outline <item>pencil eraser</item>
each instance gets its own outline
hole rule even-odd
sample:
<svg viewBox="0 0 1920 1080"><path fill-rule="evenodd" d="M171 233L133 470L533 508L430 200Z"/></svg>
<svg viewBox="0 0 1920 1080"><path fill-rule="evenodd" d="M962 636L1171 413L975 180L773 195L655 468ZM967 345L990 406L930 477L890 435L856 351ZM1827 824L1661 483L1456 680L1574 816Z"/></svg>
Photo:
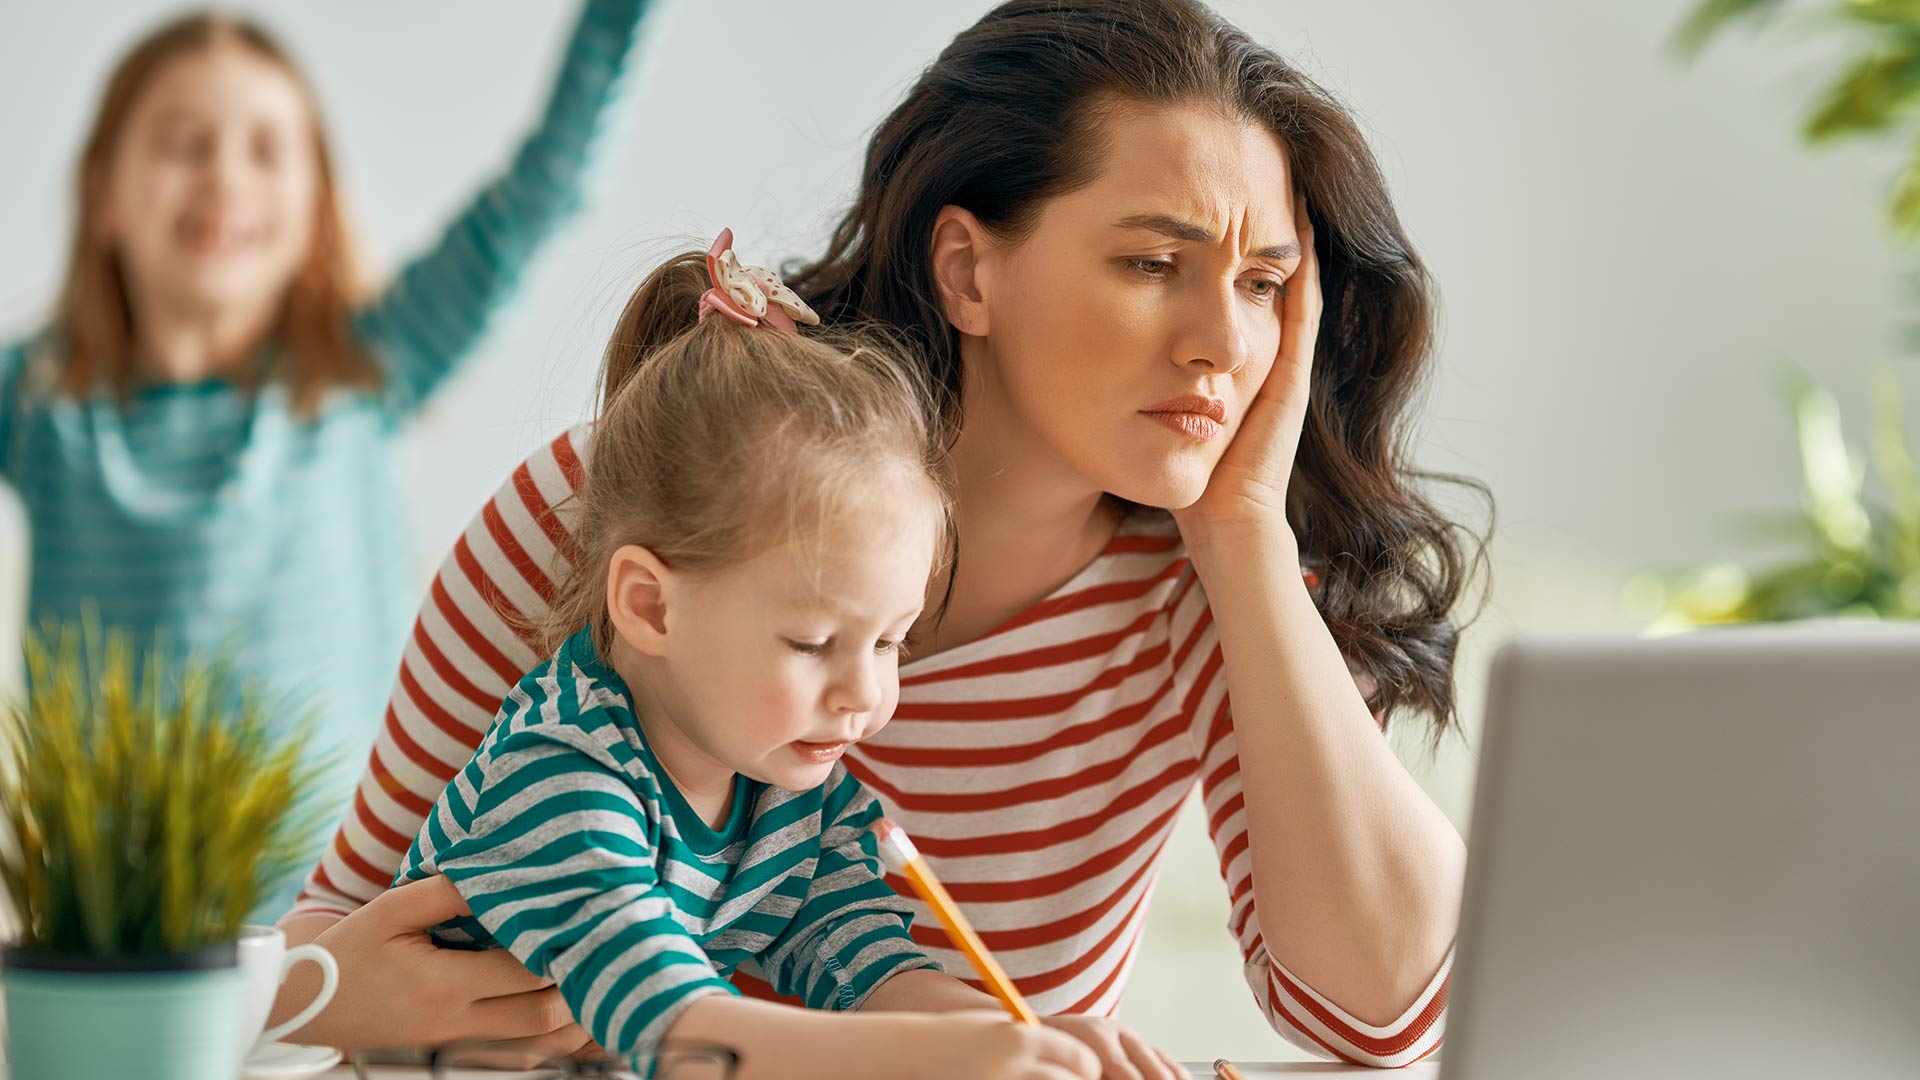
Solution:
<svg viewBox="0 0 1920 1080"><path fill-rule="evenodd" d="M886 818L880 818L873 824L873 831L878 842L878 850L883 863L892 871L902 872L907 864L919 858L919 853L903 829Z"/></svg>

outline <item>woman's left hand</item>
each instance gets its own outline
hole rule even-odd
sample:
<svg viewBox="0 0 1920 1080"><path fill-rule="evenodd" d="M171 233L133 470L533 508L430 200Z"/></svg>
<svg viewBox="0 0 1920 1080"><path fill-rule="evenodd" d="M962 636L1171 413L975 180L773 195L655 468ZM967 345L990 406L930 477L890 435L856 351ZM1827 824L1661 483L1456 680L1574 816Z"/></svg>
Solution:
<svg viewBox="0 0 1920 1080"><path fill-rule="evenodd" d="M1286 284L1281 310L1281 340L1276 360L1214 471L1202 496L1191 506L1172 512L1189 547L1220 533L1286 529L1286 494L1306 414L1313 358L1323 303L1313 232L1302 193L1294 201L1294 216L1302 257Z"/></svg>

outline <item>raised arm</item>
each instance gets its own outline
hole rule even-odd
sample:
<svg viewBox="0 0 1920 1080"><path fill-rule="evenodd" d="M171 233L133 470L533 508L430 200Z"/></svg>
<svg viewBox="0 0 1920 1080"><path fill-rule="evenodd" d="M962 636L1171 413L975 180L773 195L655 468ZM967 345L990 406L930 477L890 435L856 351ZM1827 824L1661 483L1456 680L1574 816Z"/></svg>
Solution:
<svg viewBox="0 0 1920 1080"><path fill-rule="evenodd" d="M589 175L611 138L651 0L588 0L569 42L562 67L541 121L521 145L505 172L482 189L429 250L405 265L389 288L357 320L356 329L383 367L385 398L397 414L411 413L482 342L495 316L514 295L526 265L582 204Z"/></svg>

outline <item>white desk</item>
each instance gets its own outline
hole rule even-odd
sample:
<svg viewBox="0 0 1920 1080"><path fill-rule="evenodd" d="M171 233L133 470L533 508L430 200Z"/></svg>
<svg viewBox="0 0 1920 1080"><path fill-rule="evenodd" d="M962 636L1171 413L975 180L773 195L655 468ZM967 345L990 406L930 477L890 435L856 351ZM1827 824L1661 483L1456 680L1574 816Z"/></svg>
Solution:
<svg viewBox="0 0 1920 1080"><path fill-rule="evenodd" d="M1266 1064L1234 1062L1248 1080L1271 1078L1275 1080L1313 1080L1317 1078L1343 1078L1353 1080L1358 1077L1371 1076L1379 1080L1437 1080L1438 1063L1428 1060L1397 1070L1378 1070L1346 1065L1315 1063L1276 1063ZM1196 1080L1213 1080L1214 1074L1210 1063L1183 1063ZM351 1068L343 1065L324 1074L322 1080L354 1080ZM0 1080L5 1080L2 1066L0 1068Z"/></svg>
<svg viewBox="0 0 1920 1080"><path fill-rule="evenodd" d="M1437 1080L1438 1064L1427 1060L1400 1070L1374 1070L1351 1066L1313 1063L1236 1064L1249 1080L1268 1078L1275 1080L1307 1080L1341 1077L1350 1080L1363 1076L1372 1076L1384 1080ZM344 1064L322 1074L317 1080L354 1080L353 1070ZM1185 1063L1195 1080L1214 1080L1211 1064ZM7 1067L0 1062L0 1080L7 1079Z"/></svg>

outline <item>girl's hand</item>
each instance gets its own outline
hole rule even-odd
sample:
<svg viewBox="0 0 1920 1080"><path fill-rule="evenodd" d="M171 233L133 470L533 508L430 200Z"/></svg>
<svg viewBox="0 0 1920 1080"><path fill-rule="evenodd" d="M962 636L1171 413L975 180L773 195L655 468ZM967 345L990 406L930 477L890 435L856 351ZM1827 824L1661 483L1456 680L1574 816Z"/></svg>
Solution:
<svg viewBox="0 0 1920 1080"><path fill-rule="evenodd" d="M340 971L337 997L311 1023L288 1037L295 1041L343 1049L428 1046L469 1038L523 1040L527 1047L546 1056L569 1055L591 1047L589 1035L576 1024L558 988L536 976L505 950L465 951L438 948L425 933L432 926L469 912L465 901L447 878L436 877L392 889L319 933L313 940L332 954ZM300 965L283 986L274 1012L290 1016L314 997L318 983L302 977L312 965Z"/></svg>
<svg viewBox="0 0 1920 1080"><path fill-rule="evenodd" d="M1191 548L1214 533L1277 528L1286 529L1286 494L1307 410L1311 371L1322 308L1322 298L1313 231L1303 195L1295 195L1294 216L1302 257L1296 271L1287 279L1281 313L1282 333L1277 358L1198 501L1173 513L1183 536Z"/></svg>
<svg viewBox="0 0 1920 1080"><path fill-rule="evenodd" d="M1035 1027L1012 1021L1004 1012L980 1010L928 1015L925 1030L914 1035L909 1075L928 1080L980 1080L983 1076L1011 1080L1101 1080L1102 1063L1096 1052L1074 1037L1050 1026Z"/></svg>
<svg viewBox="0 0 1920 1080"><path fill-rule="evenodd" d="M1093 1051L1099 1059L1101 1080L1186 1080L1188 1074L1163 1052L1150 1044L1129 1028L1105 1017L1068 1015L1042 1018L1043 1025L1072 1036Z"/></svg>

